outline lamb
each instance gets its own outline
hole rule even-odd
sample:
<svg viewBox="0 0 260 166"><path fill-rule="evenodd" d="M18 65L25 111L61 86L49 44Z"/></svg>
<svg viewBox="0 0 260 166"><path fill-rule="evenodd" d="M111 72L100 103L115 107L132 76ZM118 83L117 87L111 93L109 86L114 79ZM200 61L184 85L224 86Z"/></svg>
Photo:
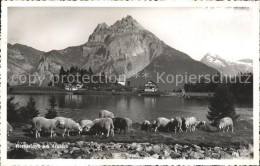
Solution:
<svg viewBox="0 0 260 166"><path fill-rule="evenodd" d="M7 122L7 136L9 136L9 134L13 131L13 127L8 123L10 122Z"/></svg>
<svg viewBox="0 0 260 166"><path fill-rule="evenodd" d="M223 129L223 134L225 130L226 127L228 132L230 126L231 128L232 133L234 128L233 127L233 120L229 117L224 117L226 118L222 118L219 123L219 128L220 130Z"/></svg>
<svg viewBox="0 0 260 166"><path fill-rule="evenodd" d="M99 113L99 118L114 118L114 114L112 112L105 110L101 110Z"/></svg>
<svg viewBox="0 0 260 166"><path fill-rule="evenodd" d="M98 133L105 133L107 134L106 137L110 137L109 136L110 133L113 138L114 134L114 129L113 120L110 118L105 118L101 119L97 119L93 120L93 122L87 126L88 129L93 131L97 134Z"/></svg>
<svg viewBox="0 0 260 166"><path fill-rule="evenodd" d="M186 132L187 132L189 128L191 133L192 129L193 127L195 132L196 122L197 121L195 117L191 117L189 118L185 118L185 120Z"/></svg>
<svg viewBox="0 0 260 166"><path fill-rule="evenodd" d="M141 124L141 130L143 130L148 131L148 130L151 125L150 121L146 120Z"/></svg>
<svg viewBox="0 0 260 166"><path fill-rule="evenodd" d="M180 132L183 132L182 127L182 119L179 117L175 117L177 118L171 119L171 122L175 132L175 134L178 128Z"/></svg>
<svg viewBox="0 0 260 166"><path fill-rule="evenodd" d="M70 130L74 130L78 131L78 132L80 136L80 132L82 132L82 129L80 125L70 118L61 117L57 117L54 119L59 120L63 120L65 122L64 125L64 131L62 135L64 138L64 136L67 130L68 136L70 136L69 133Z"/></svg>
<svg viewBox="0 0 260 166"><path fill-rule="evenodd" d="M87 132L88 130L88 128L87 128L89 124L90 124L94 121L90 120L81 120L79 123L83 131Z"/></svg>
<svg viewBox="0 0 260 166"><path fill-rule="evenodd" d="M129 129L127 130L132 129L132 120L129 118L124 118L127 122L127 127Z"/></svg>
<svg viewBox="0 0 260 166"><path fill-rule="evenodd" d="M55 130L57 126L62 125L66 124L65 123L63 120L49 119L47 119L43 117L34 117L32 120L33 127L34 127L36 131L35 130L35 134L36 138L40 137L40 135L39 131L43 130L41 129L50 130L51 134L50 136L51 138L55 137L56 133L55 135L54 129Z"/></svg>
<svg viewBox="0 0 260 166"><path fill-rule="evenodd" d="M170 121L172 120L162 117L160 117L156 119L155 132L156 132L159 127L161 128L168 129L169 132L169 126L168 126Z"/></svg>

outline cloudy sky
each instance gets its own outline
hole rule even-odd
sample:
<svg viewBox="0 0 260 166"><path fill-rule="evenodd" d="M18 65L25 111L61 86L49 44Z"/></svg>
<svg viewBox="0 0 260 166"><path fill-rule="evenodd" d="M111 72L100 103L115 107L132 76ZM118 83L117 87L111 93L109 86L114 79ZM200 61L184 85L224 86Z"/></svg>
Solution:
<svg viewBox="0 0 260 166"><path fill-rule="evenodd" d="M200 60L207 52L221 56L225 58L234 60L246 58L252 58L257 55L254 51L255 44L253 40L254 33L253 28L253 14L251 10L244 9L224 8L142 8L60 8L53 7L51 8L42 7L34 8L15 8L13 7L8 9L8 42L12 44L17 43L24 44L35 48L44 51L63 49L69 46L75 46L87 42L89 36L98 24L104 22L110 26L118 20L130 15L148 30L153 33L167 44L174 48L186 53L196 60Z"/></svg>

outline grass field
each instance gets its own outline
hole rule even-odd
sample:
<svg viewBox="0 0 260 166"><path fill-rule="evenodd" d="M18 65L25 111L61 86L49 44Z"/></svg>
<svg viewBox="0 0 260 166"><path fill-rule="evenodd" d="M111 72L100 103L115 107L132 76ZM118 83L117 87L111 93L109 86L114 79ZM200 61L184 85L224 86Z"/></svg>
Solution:
<svg viewBox="0 0 260 166"><path fill-rule="evenodd" d="M121 134L115 133L114 137L105 138L104 136L89 135L85 134L78 136L79 135L65 136L64 138L61 136L62 130L58 130L57 133L58 136L53 139L51 139L49 134L44 134L40 139L35 139L34 135L28 130L29 126L25 127L21 127L15 128L12 134L8 139L9 141L14 143L19 141L29 143L47 141L54 141L58 143L67 142L86 141L91 142L89 141L108 143L106 142L125 143L133 143L131 142L142 143L147 142L155 144L162 143L170 145L171 144L182 144L188 145L195 144L201 146L206 146L213 147L217 146L222 147L232 147L237 148L241 145L246 146L249 144L253 144L253 124L252 120L243 120L238 122L235 126L234 132L227 132L223 133L219 131L210 131L198 130L194 132L187 132L179 133L169 132L171 133L163 132L148 132L139 130L138 124L133 125L133 130L129 131L125 134Z"/></svg>

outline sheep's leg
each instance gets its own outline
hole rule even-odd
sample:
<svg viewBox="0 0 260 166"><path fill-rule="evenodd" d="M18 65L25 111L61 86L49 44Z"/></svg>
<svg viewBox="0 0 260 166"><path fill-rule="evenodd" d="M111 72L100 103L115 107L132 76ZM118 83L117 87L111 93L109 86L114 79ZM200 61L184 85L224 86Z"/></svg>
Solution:
<svg viewBox="0 0 260 166"><path fill-rule="evenodd" d="M109 129L107 132L107 137L109 137Z"/></svg>
<svg viewBox="0 0 260 166"><path fill-rule="evenodd" d="M176 134L177 127L175 127L175 132Z"/></svg>
<svg viewBox="0 0 260 166"><path fill-rule="evenodd" d="M227 128L227 133L229 129L229 125Z"/></svg>
<svg viewBox="0 0 260 166"><path fill-rule="evenodd" d="M157 132L157 128L159 127L155 127L155 132Z"/></svg>
<svg viewBox="0 0 260 166"><path fill-rule="evenodd" d="M53 135L52 137L53 133L53 130L51 130L51 135L50 136L52 139Z"/></svg>
<svg viewBox="0 0 260 166"><path fill-rule="evenodd" d="M179 131L182 132L183 132L182 128L180 127L179 126Z"/></svg>
<svg viewBox="0 0 260 166"><path fill-rule="evenodd" d="M40 132L38 130L38 136L40 139L41 135L40 137Z"/></svg>
<svg viewBox="0 0 260 166"><path fill-rule="evenodd" d="M233 133L233 126L231 126L231 130Z"/></svg>
<svg viewBox="0 0 260 166"><path fill-rule="evenodd" d="M70 136L69 133L69 128L68 131L68 136Z"/></svg>
<svg viewBox="0 0 260 166"><path fill-rule="evenodd" d="M36 131L35 134L36 139L37 139L38 131Z"/></svg>
<svg viewBox="0 0 260 166"><path fill-rule="evenodd" d="M66 130L66 128L65 128L62 135L64 137Z"/></svg>
<svg viewBox="0 0 260 166"><path fill-rule="evenodd" d="M193 126L194 130L195 133L196 127L197 126Z"/></svg>
<svg viewBox="0 0 260 166"><path fill-rule="evenodd" d="M112 128L110 131L111 133L112 138L114 135L114 130Z"/></svg>

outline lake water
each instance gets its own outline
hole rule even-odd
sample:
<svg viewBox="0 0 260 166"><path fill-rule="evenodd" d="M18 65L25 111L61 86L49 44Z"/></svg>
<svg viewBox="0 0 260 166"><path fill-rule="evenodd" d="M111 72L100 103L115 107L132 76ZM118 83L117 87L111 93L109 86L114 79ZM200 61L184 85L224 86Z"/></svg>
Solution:
<svg viewBox="0 0 260 166"><path fill-rule="evenodd" d="M195 98L185 99L178 97L150 97L132 96L110 95L74 95L60 94L55 96L58 104L57 109L60 116L69 117L77 121L80 119L93 119L97 118L100 110L105 109L113 112L116 117L127 117L131 118L135 122L140 122L146 119L152 121L159 117L165 117L169 118L178 116L183 117L195 116L200 120L207 120L206 115L208 110L209 100L204 98ZM35 99L37 108L38 108L42 116L47 112L49 95L15 95L15 101L20 103L21 106L25 105L28 101L30 96L31 96ZM252 118L253 111L252 107L248 104L243 104L239 103L241 104L236 105L236 111L244 118Z"/></svg>

